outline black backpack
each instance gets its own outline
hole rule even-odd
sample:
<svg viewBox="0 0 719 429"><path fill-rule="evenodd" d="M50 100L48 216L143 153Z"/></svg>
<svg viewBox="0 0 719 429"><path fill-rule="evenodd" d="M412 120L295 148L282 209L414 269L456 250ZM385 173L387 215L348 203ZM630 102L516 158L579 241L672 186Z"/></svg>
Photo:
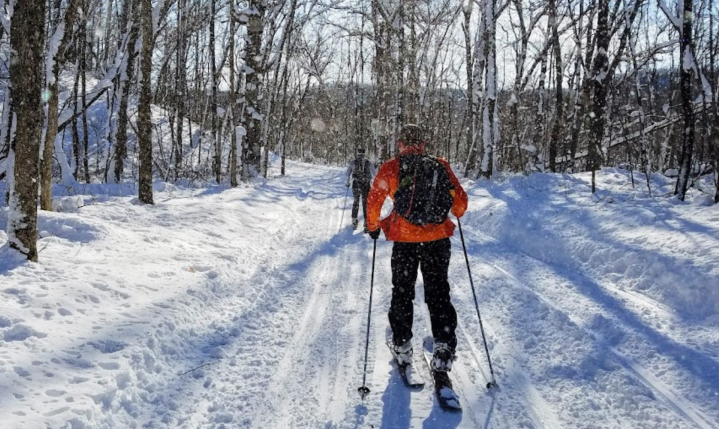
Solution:
<svg viewBox="0 0 719 429"><path fill-rule="evenodd" d="M454 187L450 180L449 174L444 166L436 158L425 155L408 155L399 157L399 184L394 196L394 211L410 222L417 225L440 224L444 222L454 202L454 198L450 192Z"/></svg>

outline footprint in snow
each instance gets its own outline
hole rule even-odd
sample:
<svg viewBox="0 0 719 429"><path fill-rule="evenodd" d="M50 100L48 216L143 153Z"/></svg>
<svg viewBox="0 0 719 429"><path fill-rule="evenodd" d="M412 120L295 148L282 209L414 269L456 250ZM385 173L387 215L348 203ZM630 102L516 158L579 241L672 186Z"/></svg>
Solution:
<svg viewBox="0 0 719 429"><path fill-rule="evenodd" d="M232 423L234 417L232 414L226 413L217 413L214 417L214 422L217 423Z"/></svg>
<svg viewBox="0 0 719 429"><path fill-rule="evenodd" d="M8 318L1 316L0 317L0 328L4 328L12 326L13 322Z"/></svg>
<svg viewBox="0 0 719 429"><path fill-rule="evenodd" d="M103 354L111 354L123 350L126 346L124 343L112 340L98 340L100 341L86 343L99 351Z"/></svg>
<svg viewBox="0 0 719 429"><path fill-rule="evenodd" d="M21 377L26 378L30 377L31 375L30 373L23 368L17 366L13 368L16 374Z"/></svg>
<svg viewBox="0 0 719 429"><path fill-rule="evenodd" d="M44 415L42 416L50 417L63 413L71 409L69 408L71 407L63 407L58 409L42 414Z"/></svg>
<svg viewBox="0 0 719 429"><path fill-rule="evenodd" d="M25 289L12 288L8 288L2 291L5 292L3 293L14 296L17 300L18 304L23 305L27 304L28 298L28 297Z"/></svg>
<svg viewBox="0 0 719 429"><path fill-rule="evenodd" d="M61 390L54 389L50 389L50 390L45 391L45 393L47 396L54 397L60 397L66 394L66 392Z"/></svg>
<svg viewBox="0 0 719 429"><path fill-rule="evenodd" d="M109 290L110 290L110 286L103 282L92 282L91 285L95 288L105 292Z"/></svg>
<svg viewBox="0 0 719 429"><path fill-rule="evenodd" d="M119 363L115 362L98 362L98 366L106 370L118 370L120 367Z"/></svg>
<svg viewBox="0 0 719 429"><path fill-rule="evenodd" d="M46 337L47 334L39 332L31 328L21 324L15 324L5 331L0 334L0 338L7 342L20 341L24 341L31 337L42 338Z"/></svg>

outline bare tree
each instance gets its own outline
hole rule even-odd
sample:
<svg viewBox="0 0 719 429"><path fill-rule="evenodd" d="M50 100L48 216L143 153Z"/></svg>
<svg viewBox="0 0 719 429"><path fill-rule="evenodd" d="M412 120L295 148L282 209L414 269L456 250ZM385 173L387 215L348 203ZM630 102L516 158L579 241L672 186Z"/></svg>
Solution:
<svg viewBox="0 0 719 429"><path fill-rule="evenodd" d="M53 152L58 131L59 87L59 76L60 70L66 59L69 46L72 39L73 27L80 0L70 0L63 20L57 17L50 41L50 45L46 57L46 80L48 96L47 109L47 117L44 146L42 151L41 184L40 205L43 210L52 211L52 178ZM59 7L56 13L59 15Z"/></svg>
<svg viewBox="0 0 719 429"><path fill-rule="evenodd" d="M563 71L561 49L558 27L558 15L557 0L549 0L548 4L549 14L549 24L551 35L555 65L555 112L553 125L549 142L549 169L553 172L557 171L556 164L556 160L558 152L559 136L564 119L563 102Z"/></svg>
<svg viewBox="0 0 719 429"><path fill-rule="evenodd" d="M10 150L14 153L14 176L10 190L8 225L8 243L11 249L15 249L34 262L38 261L37 240L37 203L39 172L39 154L43 113L41 97L42 87L42 68L37 65L42 64L44 48L45 32L38 30L37 23L44 21L47 4L43 1L34 2L24 1L16 4L10 36L10 41L13 48L10 63L10 76L17 124L14 142Z"/></svg>
<svg viewBox="0 0 719 429"><path fill-rule="evenodd" d="M230 91L230 99L229 108L231 125L230 129L231 135L230 162L229 161L230 177L230 183L232 187L238 186L237 169L238 165L237 161L237 152L238 148L237 143L236 120L235 115L236 91L235 78L235 54L236 56L235 47L236 22L235 17L235 0L229 0L230 23L229 38L230 42L229 53L229 69Z"/></svg>
<svg viewBox="0 0 719 429"><path fill-rule="evenodd" d="M247 26L247 41L244 71L246 83L245 88L243 120L244 125L247 130L243 147L243 155L244 161L243 173L245 180L259 173L261 168L262 127L263 115L261 95L263 88L264 71L262 67L264 62L262 49L266 3L259 0L251 0L249 3L250 7L242 17Z"/></svg>
<svg viewBox="0 0 719 429"><path fill-rule="evenodd" d="M135 65L137 56L136 45L139 38L139 30L141 16L140 9L140 0L124 0L123 7L123 14L127 15L131 15L132 19L128 21L129 30L123 28L123 32L127 31L128 36L127 51L127 59L123 64L123 68L119 74L120 100L118 112L118 120L114 158L114 173L116 182L121 182L124 169L124 162L127 157L127 130L129 126L128 111L130 94L135 75Z"/></svg>
<svg viewBox="0 0 719 429"><path fill-rule="evenodd" d="M496 55L496 0L484 0L484 8L483 12L485 23L486 36L485 55L486 60L485 93L485 100L483 110L483 123L482 127L483 147L483 153L479 169L482 175L487 178L491 178L494 170L494 164L496 159L495 148L498 137L498 127L499 117L497 111L497 78Z"/></svg>
<svg viewBox="0 0 719 429"><path fill-rule="evenodd" d="M693 23L693 0L683 0L682 22L680 44L680 80L682 113L684 121L684 125L682 133L682 149L680 161L680 170L675 192L683 202L686 194L692 169L692 161L694 149L695 127L695 118L693 102L693 75L695 64L693 49L692 29Z"/></svg>
<svg viewBox="0 0 719 429"><path fill-rule="evenodd" d="M216 8L216 0L210 0L211 7L210 12L209 41L208 51L209 53L209 71L211 82L210 116L211 120L211 131L213 143L214 153L213 169L215 174L215 179L217 183L221 183L221 176L222 148L219 142L217 115L218 106L217 102L218 82L215 54L215 21L217 13Z"/></svg>
<svg viewBox="0 0 719 429"><path fill-rule="evenodd" d="M152 94L151 89L152 55L154 35L152 18L153 12L151 0L139 0L142 15L141 19L142 43L140 69L142 75L141 82L137 124L140 165L139 178L139 200L146 204L153 204L152 174L153 166L151 110Z"/></svg>

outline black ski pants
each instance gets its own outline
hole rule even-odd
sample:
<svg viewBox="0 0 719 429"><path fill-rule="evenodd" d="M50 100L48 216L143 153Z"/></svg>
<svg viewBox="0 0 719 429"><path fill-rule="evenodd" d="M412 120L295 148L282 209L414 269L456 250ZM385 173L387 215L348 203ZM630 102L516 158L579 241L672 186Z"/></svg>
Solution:
<svg viewBox="0 0 719 429"><path fill-rule="evenodd" d="M436 241L417 243L395 242L393 249L391 261L393 290L390 309L388 314L395 344L400 345L412 338L413 312L413 304L418 268L421 269L424 282L425 301L429 311L434 341L448 344L453 353L456 348L457 343L455 331L457 326L457 317L456 312L450 300L450 288L448 280L448 270L451 253L451 243L449 237Z"/></svg>
<svg viewBox="0 0 719 429"><path fill-rule="evenodd" d="M353 186L352 190L353 192L354 201L352 211L352 219L355 220L358 218L359 207L360 205L360 199L363 209L364 221L365 227L367 222L367 200L370 188L368 185L366 186Z"/></svg>

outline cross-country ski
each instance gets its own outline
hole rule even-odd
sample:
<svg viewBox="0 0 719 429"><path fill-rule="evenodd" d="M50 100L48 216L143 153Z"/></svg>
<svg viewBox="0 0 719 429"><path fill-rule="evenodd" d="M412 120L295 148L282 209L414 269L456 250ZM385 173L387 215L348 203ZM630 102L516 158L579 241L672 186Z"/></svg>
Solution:
<svg viewBox="0 0 719 429"><path fill-rule="evenodd" d="M438 371L433 362L432 349L428 350L423 348L422 352L427 369L429 372L438 403L441 408L446 411L457 412L461 412L462 409L459 397L452 384L449 371ZM431 339L424 342L428 344L433 346Z"/></svg>
<svg viewBox="0 0 719 429"><path fill-rule="evenodd" d="M415 362L414 356L410 356L406 358L400 356L395 349L395 346L392 341L391 331L388 329L389 336L388 334L386 343L391 352L398 371L407 387L412 388L419 388L423 387L425 383L419 369Z"/></svg>

